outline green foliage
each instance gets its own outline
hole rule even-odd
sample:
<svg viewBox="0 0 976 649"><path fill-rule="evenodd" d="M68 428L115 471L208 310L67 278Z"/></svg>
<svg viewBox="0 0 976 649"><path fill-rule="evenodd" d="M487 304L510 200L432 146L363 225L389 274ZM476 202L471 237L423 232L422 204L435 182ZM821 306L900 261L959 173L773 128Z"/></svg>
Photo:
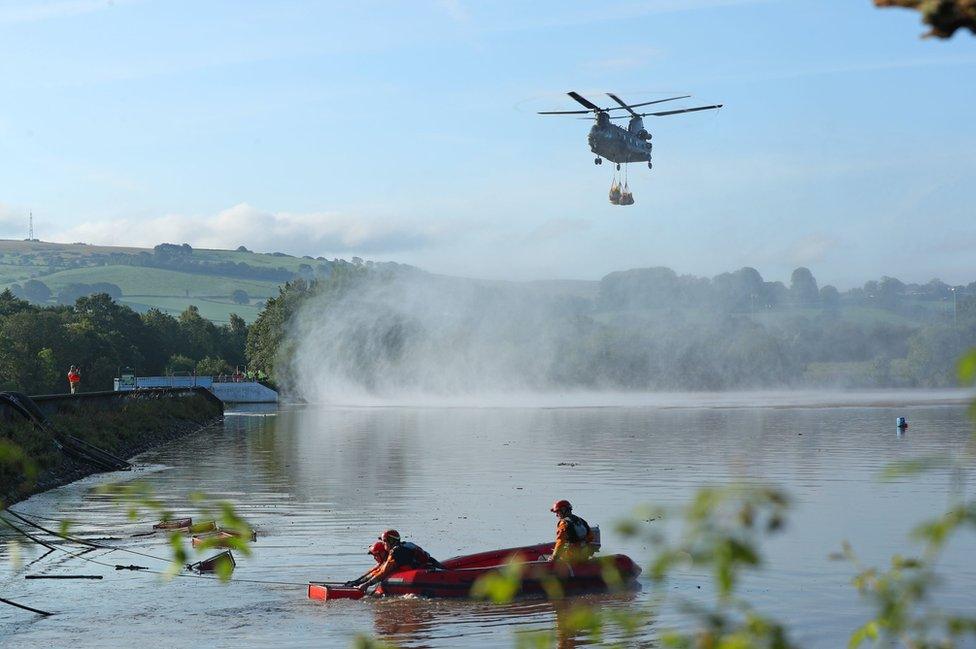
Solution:
<svg viewBox="0 0 976 649"><path fill-rule="evenodd" d="M477 580L474 584L470 593L473 598L488 599L495 603L506 603L512 601L520 591L524 564L511 560L504 565L501 570L491 572Z"/></svg>
<svg viewBox="0 0 976 649"><path fill-rule="evenodd" d="M33 458L27 454L21 446L8 439L0 439L0 486L5 482L10 483L20 478L20 484L11 485L16 489L23 492L31 489L36 480L38 472L37 464ZM4 507L4 493L0 491L0 508Z"/></svg>
<svg viewBox="0 0 976 649"><path fill-rule="evenodd" d="M198 376L215 376L232 372L233 370L225 360L218 358L213 358L208 356L202 359L196 364L195 371Z"/></svg>
<svg viewBox="0 0 976 649"><path fill-rule="evenodd" d="M958 29L967 29L976 35L976 1L972 0L873 0L878 7L900 7L913 9L921 13L923 22L931 28L925 35L940 38L950 38Z"/></svg>
<svg viewBox="0 0 976 649"><path fill-rule="evenodd" d="M22 288L22 294L25 299L35 303L43 303L48 301L51 297L52 293L46 284L38 280L31 279L24 282Z"/></svg>
<svg viewBox="0 0 976 649"><path fill-rule="evenodd" d="M169 358L163 372L168 375L189 373L194 371L196 365L192 359L181 354L175 354Z"/></svg>
<svg viewBox="0 0 976 649"><path fill-rule="evenodd" d="M149 443L207 423L220 415L219 407L201 395L176 399L143 399L134 397L123 399L117 409L92 408L80 403L79 408L50 417L52 424L59 430L67 431L89 443L118 455L130 455ZM32 491L25 482L25 478L35 474L40 484L50 484L51 477L61 475L66 469L66 458L55 447L53 438L46 432L37 430L32 424L25 421L12 421L6 423L0 432L0 441L17 446L31 464L33 473L27 475L20 465L0 465L0 498L18 499Z"/></svg>
<svg viewBox="0 0 976 649"><path fill-rule="evenodd" d="M976 347L968 351L958 362L957 370L958 380L961 385L967 386L976 384Z"/></svg>
<svg viewBox="0 0 976 649"><path fill-rule="evenodd" d="M350 645L351 649L396 649L396 645L377 640L364 635L357 635Z"/></svg>
<svg viewBox="0 0 976 649"><path fill-rule="evenodd" d="M189 309L178 319L153 309L142 316L103 293L79 297L73 306L37 307L16 298L9 292L0 293L0 389L21 391L30 394L67 392L66 372L70 364L80 367L84 390L109 390L120 368L132 367L141 375L162 374L167 368L171 371L192 371L202 359L222 359L231 366L243 364L247 325L241 318L232 315L228 325L218 326L202 318L196 309Z"/></svg>

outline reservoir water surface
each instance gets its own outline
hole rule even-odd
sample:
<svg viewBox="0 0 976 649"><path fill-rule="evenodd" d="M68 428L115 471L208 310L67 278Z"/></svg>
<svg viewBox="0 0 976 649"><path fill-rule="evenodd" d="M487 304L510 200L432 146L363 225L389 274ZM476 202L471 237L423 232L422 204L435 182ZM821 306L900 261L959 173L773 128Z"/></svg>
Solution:
<svg viewBox="0 0 976 649"><path fill-rule="evenodd" d="M877 475L889 462L933 454L962 453L973 429L963 404L922 403L903 392L856 402L853 396L687 398L671 404L633 399L603 407L568 398L555 407L285 407L276 413L230 412L221 426L140 456L136 472L99 476L31 498L13 509L38 516L72 519L76 535L166 557L163 538L130 536L150 529L151 517L131 522L123 508L92 488L107 481L141 479L178 512L190 512L186 496L199 491L233 502L259 531L252 557L240 557L231 583L184 577L166 581L153 574L122 571L57 552L38 559L45 550L15 541L10 530L0 533L3 596L58 613L46 620L5 607L0 612L0 644L28 648L130 646L345 647L361 632L407 647L514 646L514 634L527 629L560 629L566 606L531 599L500 606L482 602L412 599L312 602L304 597L307 580L347 580L371 567L365 549L383 529L393 527L438 558L553 539L552 500L567 497L583 517L602 528L604 550L625 553L646 564L650 548L615 532L613 524L643 504L680 506L701 486L741 482L777 484L792 496L793 504L785 533L765 544L766 566L743 583L742 592L759 610L786 623L802 647L840 647L869 614L850 583L854 567L828 558L847 539L866 564L885 564L892 554L918 551L906 535L915 523L937 514L949 504L950 478L945 470L882 483ZM976 537L965 533L952 542L941 564L947 579L938 596L942 606L972 612L976 605ZM653 646L660 630L686 623L672 606L655 607L651 583L643 576L641 592L586 598L595 606L652 611L637 644ZM680 573L666 585L675 594L707 601L713 591L708 576ZM96 550L83 556L108 564L140 564L163 570L165 564L117 551ZM24 574L101 574L99 581L24 580ZM585 646L588 638L559 633L561 646ZM896 416L907 416L912 426L900 436L894 426Z"/></svg>

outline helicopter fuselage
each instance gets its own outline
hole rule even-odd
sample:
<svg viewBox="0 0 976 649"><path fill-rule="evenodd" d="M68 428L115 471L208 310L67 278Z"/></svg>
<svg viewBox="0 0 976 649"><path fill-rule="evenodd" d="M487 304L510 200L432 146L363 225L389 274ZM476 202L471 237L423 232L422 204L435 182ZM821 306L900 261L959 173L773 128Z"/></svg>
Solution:
<svg viewBox="0 0 976 649"><path fill-rule="evenodd" d="M612 123L601 114L589 132L588 141L592 152L615 163L644 162L650 162L653 147L650 141L650 136L644 129L642 121L639 117L632 118L629 127L625 129Z"/></svg>

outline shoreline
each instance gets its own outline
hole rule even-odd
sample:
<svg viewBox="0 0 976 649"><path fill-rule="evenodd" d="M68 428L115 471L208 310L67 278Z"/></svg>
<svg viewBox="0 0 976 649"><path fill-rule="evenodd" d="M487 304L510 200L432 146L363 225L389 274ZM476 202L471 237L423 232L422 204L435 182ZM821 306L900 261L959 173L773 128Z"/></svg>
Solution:
<svg viewBox="0 0 976 649"><path fill-rule="evenodd" d="M52 426L125 459L129 460L145 452L215 426L223 421L223 408L219 401L195 390L177 390L140 393L100 393L58 397L46 397L39 400ZM34 480L29 480L23 467L0 466L0 494L4 508L18 503L34 495L67 485L102 471L58 451L54 437L25 420L18 420L5 413L8 417L0 421L0 437L18 445L37 472Z"/></svg>
<svg viewBox="0 0 976 649"><path fill-rule="evenodd" d="M281 404L288 407L324 409L333 408L364 409L373 408L412 409L594 409L607 408L668 409L765 409L869 407L876 408L964 405L976 400L976 391L964 388L942 389L899 389L853 390L792 390L709 392L602 392L598 391L554 392L524 392L447 395L427 394L403 394L386 397L362 394L348 394L338 398Z"/></svg>

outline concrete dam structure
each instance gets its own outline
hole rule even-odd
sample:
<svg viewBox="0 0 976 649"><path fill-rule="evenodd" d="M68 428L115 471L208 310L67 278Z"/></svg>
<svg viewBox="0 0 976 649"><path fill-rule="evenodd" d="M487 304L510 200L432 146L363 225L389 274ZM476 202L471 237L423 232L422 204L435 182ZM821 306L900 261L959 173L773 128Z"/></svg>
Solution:
<svg viewBox="0 0 976 649"><path fill-rule="evenodd" d="M222 380L211 376L159 376L141 377L122 374L123 376L114 380L114 391L127 391L156 388L184 388L201 387L207 389L224 403L278 403L278 392L259 380L237 379Z"/></svg>

